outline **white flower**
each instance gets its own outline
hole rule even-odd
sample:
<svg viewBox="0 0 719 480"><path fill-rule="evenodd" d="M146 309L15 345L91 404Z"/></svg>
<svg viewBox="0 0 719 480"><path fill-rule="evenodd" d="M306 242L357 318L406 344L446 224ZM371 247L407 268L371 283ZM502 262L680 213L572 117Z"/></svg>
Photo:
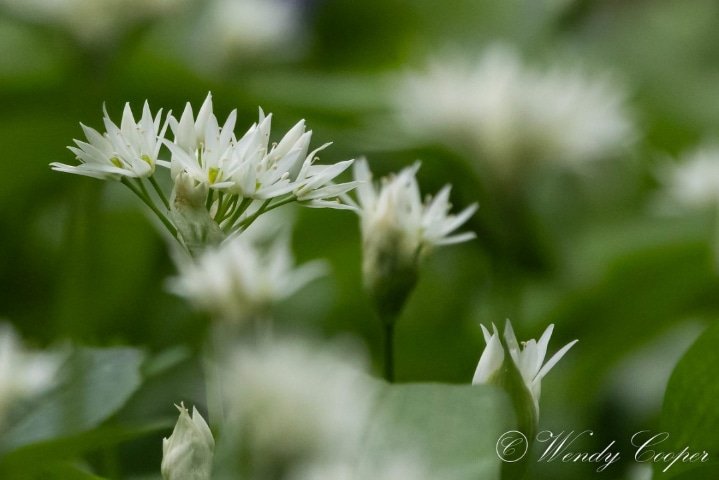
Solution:
<svg viewBox="0 0 719 480"><path fill-rule="evenodd" d="M10 10L34 23L57 25L67 30L82 43L94 48L100 45L110 43L132 26L152 18L161 16L179 8L187 0L0 0Z"/></svg>
<svg viewBox="0 0 719 480"><path fill-rule="evenodd" d="M53 383L59 364L59 357L51 354L30 352L24 349L19 338L10 325L0 323L0 425L2 425L3 417L14 402L24 397L38 393L50 387Z"/></svg>
<svg viewBox="0 0 719 480"><path fill-rule="evenodd" d="M664 185L667 192L672 199L683 206L694 207L715 206L719 205L719 146L704 146L682 156L680 163L671 165L667 163L659 171L659 177Z"/></svg>
<svg viewBox="0 0 719 480"><path fill-rule="evenodd" d="M207 185L212 188L221 189L229 187L233 184L227 178L235 142L234 130L236 119L236 110L232 111L221 128L213 112L211 94L207 95L195 121L190 103L188 103L179 121L170 114L168 121L175 136L174 142L164 141L172 153L170 167L173 180L183 171L199 182ZM167 162L160 162L162 166L167 166Z"/></svg>
<svg viewBox="0 0 719 480"><path fill-rule="evenodd" d="M325 206L336 207L337 202L331 201L356 186L353 182L336 185L331 182L352 164L352 159L332 165L314 165L317 153L330 145L326 143L308 154L312 131L306 131L304 119L298 123L276 144L269 146L272 115L267 115L260 109L259 120L239 139L235 138L236 111L232 111L224 125L220 127L217 118L212 112L212 100L209 94L195 120L189 103L179 121L171 116L169 122L175 136L174 142L165 142L172 153L171 174L174 179L183 170L197 181L217 190L221 190L240 197L258 200L267 200L292 194L299 202L305 202L310 206ZM167 162L159 162L166 167Z"/></svg>
<svg viewBox="0 0 719 480"><path fill-rule="evenodd" d="M179 276L171 280L171 289L176 293L186 298L198 308L208 312L223 320L236 321L246 320L254 315L263 313L271 304L287 298L324 272L324 268L322 262L311 262L296 268L289 247L289 238L285 235L279 235L267 245L261 245L245 235L230 237L218 247L206 249L197 260L184 259L178 262Z"/></svg>
<svg viewBox="0 0 719 480"><path fill-rule="evenodd" d="M553 69L541 71L526 67L516 51L504 46L492 46L474 63L462 58L447 56L431 65L426 72L409 75L397 85L396 107L401 121L408 132L418 139L439 141L466 150L481 160L485 160L501 175L511 174L524 162L531 160L576 164L613 155L625 148L634 138L634 127L627 115L623 92L603 78L592 78L576 69Z"/></svg>
<svg viewBox="0 0 719 480"><path fill-rule="evenodd" d="M353 458L360 447L376 394L374 384L364 372L364 360L353 345L344 343L315 344L293 338L258 343L257 345L241 345L227 361L225 388L225 410L231 431L239 433L238 444L259 464L281 465L292 466L330 459Z"/></svg>
<svg viewBox="0 0 719 480"><path fill-rule="evenodd" d="M506 321L504 335L509 355L520 374L526 387L532 398L535 414L539 415L539 401L541 393L541 381L577 341L577 339L564 346L545 363L544 363L549 341L553 331L554 325L548 327L537 342L533 339L522 343L522 348L518 343L510 321ZM496 326L494 324L492 334L482 325L482 329L486 344L473 379L473 384L497 383L501 384L503 363L507 353L502 346Z"/></svg>
<svg viewBox="0 0 719 480"><path fill-rule="evenodd" d="M174 42L166 46L174 50L202 75L215 74L220 70L235 66L244 60L250 59L265 62L275 62L294 58L303 51L305 26L301 5L292 0L207 0L202 2L201 8L189 12L192 17L192 22L186 22L191 27L185 30L180 42Z"/></svg>
<svg viewBox="0 0 719 480"><path fill-rule="evenodd" d="M106 132L101 134L96 130L81 124L88 141L75 140L77 147L68 147L82 164L75 166L58 163L50 163L53 170L104 179L119 179L123 177L148 177L154 173L166 126L161 125L161 109L153 119L147 102L145 102L140 120L136 122L129 104L125 106L120 126L111 121L105 109L103 118Z"/></svg>
<svg viewBox="0 0 719 480"><path fill-rule="evenodd" d="M450 214L451 205L449 199L450 187L446 186L436 195L423 202L415 175L419 167L418 163L403 170L395 176L384 179L378 189L372 184L372 174L363 158L355 163L354 172L355 179L358 183L357 193L363 243L363 272L365 284L373 295L378 307L389 315L396 315L415 282L419 260L437 246L463 242L475 237L473 232L451 234L468 220L478 207L475 203L456 215Z"/></svg>
<svg viewBox="0 0 719 480"><path fill-rule="evenodd" d="M211 432L207 424L194 406L191 418L183 403L177 407L180 412L178 420L170 437L163 439L163 455L161 469L163 480L210 480L213 461L213 454L215 443Z"/></svg>
<svg viewBox="0 0 719 480"><path fill-rule="evenodd" d="M475 203L456 215L450 214L451 205L449 197L451 187L447 184L437 195L422 202L416 175L420 163L404 169L397 175L383 179L378 189L373 185L372 176L366 161L362 159L355 163L354 176L358 184L357 191L363 238L365 242L383 243L386 237L393 238L398 235L399 245L403 256L412 257L426 253L434 247L463 242L474 238L475 234L471 232L452 235L453 232L468 220L478 207Z"/></svg>

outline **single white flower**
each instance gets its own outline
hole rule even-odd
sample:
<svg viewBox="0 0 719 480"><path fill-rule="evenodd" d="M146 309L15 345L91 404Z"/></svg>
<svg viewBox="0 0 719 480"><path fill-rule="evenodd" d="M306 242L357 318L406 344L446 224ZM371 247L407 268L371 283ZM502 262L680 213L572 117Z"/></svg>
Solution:
<svg viewBox="0 0 719 480"><path fill-rule="evenodd" d="M164 140L171 153L170 171L174 180L181 172L185 172L197 181L216 189L226 189L233 184L228 178L228 172L231 168L233 149L236 141L234 131L237 113L234 109L221 127L213 111L211 93L208 94L198 114L197 119L193 118L192 108L188 103L179 121L170 114L168 121L175 137L173 142ZM160 162L164 166L168 166L167 162Z"/></svg>
<svg viewBox="0 0 719 480"><path fill-rule="evenodd" d="M625 95L617 86L602 78L592 78L577 69L554 68L539 70L526 66L516 51L506 46L496 45L491 47L475 62L456 56L445 56L431 64L425 72L408 75L397 84L396 109L400 120L409 134L418 139L444 142L485 161L501 175L511 175L526 161L560 162L570 165L579 165L589 160L605 158L620 152L632 142L635 136L635 129L625 106Z"/></svg>
<svg viewBox="0 0 719 480"><path fill-rule="evenodd" d="M692 208L701 207L714 207L719 206L719 146L704 146L683 155L677 164L664 164L657 174L670 198L681 205Z"/></svg>
<svg viewBox="0 0 719 480"><path fill-rule="evenodd" d="M213 454L215 443L211 432L207 424L194 406L192 417L182 403L177 407L180 412L178 420L170 437L163 439L163 455L161 469L163 480L210 480L213 461Z"/></svg>
<svg viewBox="0 0 719 480"><path fill-rule="evenodd" d="M456 215L449 213L451 206L449 202L450 187L446 186L435 196L422 201L418 184L415 176L420 163L404 169L396 175L382 180L379 188L374 185L366 160L362 159L355 163L354 176L357 183L358 211L360 217L363 246L363 272L365 284L373 295L379 307L395 316L415 282L419 260L437 246L463 242L476 237L472 232L453 234L455 230L465 223L477 209L477 204L471 205Z"/></svg>
<svg viewBox="0 0 719 480"><path fill-rule="evenodd" d="M236 441L258 464L290 467L331 459L353 458L360 447L376 394L375 385L365 373L365 361L352 344L343 343L315 344L295 337L269 341L262 341L255 345L242 345L226 360L224 393L228 429L240 436Z"/></svg>
<svg viewBox="0 0 719 480"><path fill-rule="evenodd" d="M50 164L53 170L104 179L119 179L123 177L150 177L154 172L166 127L161 121L161 109L154 118L146 101L140 120L136 122L129 104L125 106L120 126L113 123L105 109L103 119L106 131L102 135L96 130L81 124L88 141L75 140L76 146L68 147L81 163L75 166L55 162Z"/></svg>
<svg viewBox="0 0 719 480"><path fill-rule="evenodd" d="M54 354L27 351L22 345L21 340L9 324L0 323L0 425L2 425L3 419L9 408L17 401L23 398L40 392L49 388L54 382L59 365L60 357Z"/></svg>
<svg viewBox="0 0 719 480"><path fill-rule="evenodd" d="M262 313L272 304L287 298L324 272L324 265L320 262L311 262L295 268L289 245L288 235L279 235L265 246L244 235L230 237L217 247L207 249L195 261L189 258L178 261L179 276L171 280L170 286L172 291L186 298L199 309L205 311L223 320L232 321L241 321Z"/></svg>
<svg viewBox="0 0 719 480"><path fill-rule="evenodd" d="M525 385L532 398L535 415L539 416L539 401L541 393L541 381L577 341L577 339L564 346L545 363L544 361L554 325L548 327L537 342L532 339L519 345L509 320L506 321L504 335L509 355L520 374ZM482 354L473 379L473 384L501 383L503 379L502 367L507 353L502 345L497 328L493 323L493 330L491 334L483 325L482 329L486 345Z"/></svg>

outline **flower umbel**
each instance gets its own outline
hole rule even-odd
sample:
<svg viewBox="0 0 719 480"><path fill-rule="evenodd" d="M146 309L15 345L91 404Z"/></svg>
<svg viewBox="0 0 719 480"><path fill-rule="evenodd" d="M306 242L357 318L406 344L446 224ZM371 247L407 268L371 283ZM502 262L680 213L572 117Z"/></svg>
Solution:
<svg viewBox="0 0 719 480"><path fill-rule="evenodd" d="M177 407L180 412L178 420L170 437L163 439L163 455L161 468L163 480L210 480L213 460L213 454L215 443L211 432L204 419L193 406L192 417L182 403Z"/></svg>
<svg viewBox="0 0 719 480"><path fill-rule="evenodd" d="M491 334L482 324L482 329L486 344L485 349L482 354L473 379L472 384L486 384L491 383L504 385L506 375L504 361L507 353L520 374L524 384L531 397L535 414L539 416L539 401L541 393L541 381L577 341L577 339L564 346L545 363L544 361L554 325L550 325L544 332L538 341L532 339L519 345L509 319L505 325L504 337L505 343L501 342L496 325L492 325L493 329Z"/></svg>
<svg viewBox="0 0 719 480"><path fill-rule="evenodd" d="M295 267L289 245L288 235L280 235L268 242L258 242L243 235L229 238L220 246L206 250L195 260L187 258L178 261L179 275L171 281L171 289L176 293L186 298L199 309L207 312L222 320L240 323L256 315L262 315L269 306L290 296L324 272L324 268L322 262L311 262L299 267Z"/></svg>
<svg viewBox="0 0 719 480"><path fill-rule="evenodd" d="M373 296L379 310L382 314L396 316L415 284L419 261L437 246L463 242L474 238L475 234L471 232L451 234L468 220L477 208L476 204L471 205L456 215L449 213L451 206L449 200L450 186L444 186L437 195L423 202L415 175L419 167L418 163L389 178L384 178L378 188L373 185L372 176L366 161L362 159L355 163L354 175L357 182L358 210L360 216L363 245L363 273L365 285Z"/></svg>

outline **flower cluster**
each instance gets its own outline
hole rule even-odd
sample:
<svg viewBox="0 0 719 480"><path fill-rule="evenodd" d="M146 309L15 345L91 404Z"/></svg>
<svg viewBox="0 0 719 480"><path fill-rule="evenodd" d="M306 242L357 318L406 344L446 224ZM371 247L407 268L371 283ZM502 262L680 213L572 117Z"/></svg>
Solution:
<svg viewBox="0 0 719 480"><path fill-rule="evenodd" d="M554 68L544 72L525 66L517 53L507 46L492 46L475 64L463 58L447 56L431 65L427 71L406 76L398 85L396 108L401 121L408 132L417 138L445 142L451 146L470 150L476 158L486 161L500 175L512 175L523 162L531 160L575 164L612 155L628 145L633 140L635 129L626 111L623 92L605 79L595 79L578 70Z"/></svg>
<svg viewBox="0 0 719 480"><path fill-rule="evenodd" d="M719 146L704 146L682 156L681 161L676 164L665 164L658 172L659 180L663 183L670 198L682 206L691 207L719 207Z"/></svg>
<svg viewBox="0 0 719 480"><path fill-rule="evenodd" d="M76 146L70 148L80 161L80 165L50 164L55 170L103 179L120 180L148 205L173 235L192 252L194 244L214 236L216 243L228 234L244 229L263 213L293 201L310 207L351 208L338 199L356 186L356 182L334 183L335 179L353 163L352 159L329 165L318 164L316 154L330 144L309 151L312 133L306 130L304 121L298 122L278 143L269 145L272 116L260 112L259 121L239 138L235 135L236 109L221 125L213 111L212 98L209 94L196 116L188 103L179 119L169 114L163 123L161 111L153 116L146 102L141 118L136 121L128 104L125 108L120 126L116 125L105 112L104 122L106 131L102 133L83 125L87 141L76 140ZM169 200L155 176L157 165L169 169L173 188ZM173 140L166 138L168 124L173 134ZM169 152L170 160L160 158L163 151ZM154 196L146 184L146 179L154 191Z"/></svg>
<svg viewBox="0 0 719 480"><path fill-rule="evenodd" d="M218 247L208 249L195 260L186 257L178 261L179 275L171 281L170 286L175 293L186 298L199 309L212 314L215 318L238 324L258 315L262 316L269 306L292 295L309 282L324 273L324 264L317 261L295 267L290 249L288 236L281 234L270 240L261 240L246 235L231 237Z"/></svg>
<svg viewBox="0 0 719 480"><path fill-rule="evenodd" d="M365 160L361 159L354 164L354 175L357 182L358 212L360 216L363 245L363 273L366 286L375 298L381 309L389 309L391 314L396 314L409 290L414 286L419 261L435 247L467 241L476 236L471 232L451 234L466 222L477 209L477 204L470 205L456 215L449 213L452 205L449 201L450 186L445 186L433 197L422 200L416 177L419 163L406 168L394 176L383 179L378 189L372 182L372 175Z"/></svg>

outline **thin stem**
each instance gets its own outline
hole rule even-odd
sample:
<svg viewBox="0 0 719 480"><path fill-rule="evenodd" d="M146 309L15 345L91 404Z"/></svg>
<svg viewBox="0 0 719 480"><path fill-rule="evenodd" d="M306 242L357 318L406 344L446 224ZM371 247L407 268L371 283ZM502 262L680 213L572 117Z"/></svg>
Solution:
<svg viewBox="0 0 719 480"><path fill-rule="evenodd" d="M209 212L211 208L213 201L213 197L214 189L210 188L207 195L206 200L206 204L205 206L207 211Z"/></svg>
<svg viewBox="0 0 719 480"><path fill-rule="evenodd" d="M218 225L222 223L233 210L236 206L240 195L234 195L230 195L218 211L215 217L215 221Z"/></svg>
<svg viewBox="0 0 719 480"><path fill-rule="evenodd" d="M265 200L263 204L260 206L256 212L239 223L238 227L242 227L246 228L250 226L259 216L266 212L271 200Z"/></svg>
<svg viewBox="0 0 719 480"><path fill-rule="evenodd" d="M158 217L165 227L174 238L179 240L177 230L173 224L169 220L157 207L152 201L142 183L138 181L140 188L132 184L127 177L123 177L121 182L126 186L150 208Z"/></svg>
<svg viewBox="0 0 719 480"><path fill-rule="evenodd" d="M394 323L390 321L383 321L384 333L384 349L383 347L384 354L384 377L387 382L392 383L394 382Z"/></svg>
<svg viewBox="0 0 719 480"><path fill-rule="evenodd" d="M166 196L159 185L153 174L153 176L149 176L149 180L152 186L165 207L168 211L170 209L169 202Z"/></svg>
<svg viewBox="0 0 719 480"><path fill-rule="evenodd" d="M252 198L243 198L239 205L233 213L230 218L225 229L228 233L232 229L239 218L245 212L252 202Z"/></svg>
<svg viewBox="0 0 719 480"><path fill-rule="evenodd" d="M241 222L239 226L245 228L252 224L259 216L283 205L296 201L295 196L291 196L270 205L271 200L266 200L260 208L252 215Z"/></svg>

